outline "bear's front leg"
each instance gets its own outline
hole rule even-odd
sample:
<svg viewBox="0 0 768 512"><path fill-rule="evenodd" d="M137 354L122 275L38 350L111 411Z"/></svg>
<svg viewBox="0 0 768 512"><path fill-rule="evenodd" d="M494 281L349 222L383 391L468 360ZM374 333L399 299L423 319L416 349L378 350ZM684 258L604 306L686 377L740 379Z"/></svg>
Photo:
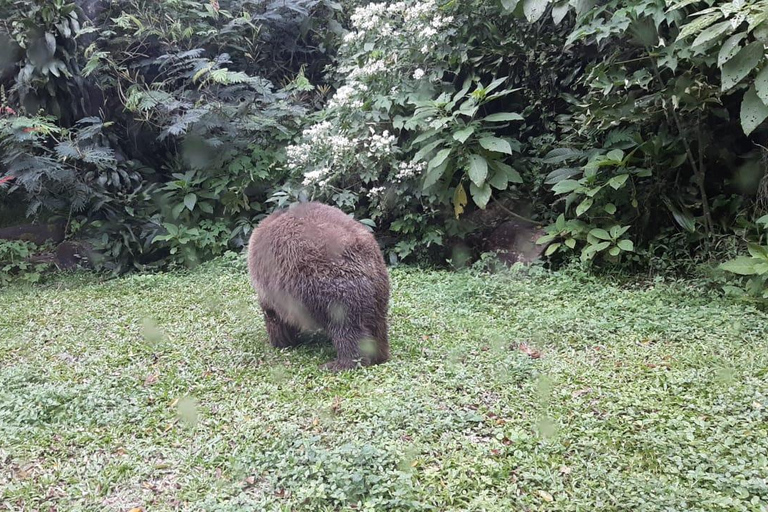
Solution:
<svg viewBox="0 0 768 512"><path fill-rule="evenodd" d="M265 307L264 312L264 316L266 327L271 345L277 348L285 348L295 346L299 344L299 330L296 328L287 324L279 318L275 311Z"/></svg>

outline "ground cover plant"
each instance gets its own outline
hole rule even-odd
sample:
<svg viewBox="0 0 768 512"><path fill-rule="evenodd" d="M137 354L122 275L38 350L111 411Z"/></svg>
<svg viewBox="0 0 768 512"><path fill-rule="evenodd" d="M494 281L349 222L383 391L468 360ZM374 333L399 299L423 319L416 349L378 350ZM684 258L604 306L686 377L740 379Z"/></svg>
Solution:
<svg viewBox="0 0 768 512"><path fill-rule="evenodd" d="M574 271L549 273L538 270L491 275L397 268L392 270L391 339L393 359L385 365L334 376L317 368L332 355L332 347L305 347L283 352L270 348L242 260L230 257L185 272L133 275L104 282L93 275L76 274L33 287L13 283L0 291L0 508L12 510L174 510L767 510L768 490L768 315L750 305L707 293L683 283L650 282L641 286L621 286Z"/></svg>

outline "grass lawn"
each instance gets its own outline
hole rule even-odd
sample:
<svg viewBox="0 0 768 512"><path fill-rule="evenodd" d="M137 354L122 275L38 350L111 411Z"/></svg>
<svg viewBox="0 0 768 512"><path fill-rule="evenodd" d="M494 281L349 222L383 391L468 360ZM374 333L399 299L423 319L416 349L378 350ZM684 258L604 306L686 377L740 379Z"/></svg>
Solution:
<svg viewBox="0 0 768 512"><path fill-rule="evenodd" d="M106 282L89 275L74 275L37 287L12 286L0 291L0 510L175 510L588 510L768 510L768 315L749 306L676 284L626 288L576 273L480 275L403 269L392 270L391 334L393 359L386 365L335 375L317 368L335 355L330 345L315 343L282 352L271 348L241 261L221 260L190 272L132 276Z"/></svg>

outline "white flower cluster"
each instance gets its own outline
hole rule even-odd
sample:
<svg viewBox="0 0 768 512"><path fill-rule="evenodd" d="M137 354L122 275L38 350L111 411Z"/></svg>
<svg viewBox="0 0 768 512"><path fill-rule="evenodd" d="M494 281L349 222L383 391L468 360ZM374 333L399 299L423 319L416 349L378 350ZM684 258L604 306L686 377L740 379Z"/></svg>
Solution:
<svg viewBox="0 0 768 512"><path fill-rule="evenodd" d="M374 199L380 196L386 191L386 187L380 186L382 187L375 187L371 188L368 192L368 196L370 199Z"/></svg>
<svg viewBox="0 0 768 512"><path fill-rule="evenodd" d="M365 84L350 80L347 84L340 87L336 92L329 102L329 107L341 107L345 106L355 109L360 109L363 105L363 101L360 96L367 92L368 88Z"/></svg>
<svg viewBox="0 0 768 512"><path fill-rule="evenodd" d="M308 151L305 144L299 144L297 145L290 145L286 147L286 155L288 162L288 166L291 168L297 168L304 167L309 163L310 151Z"/></svg>
<svg viewBox="0 0 768 512"><path fill-rule="evenodd" d="M369 78L379 74L386 70L387 66L384 60L368 60L363 66L356 66L351 68L347 67L339 68L343 71L348 72L347 79L350 80L357 80Z"/></svg>
<svg viewBox="0 0 768 512"><path fill-rule="evenodd" d="M375 156L385 156L391 153L392 147L396 142L396 137L390 134L388 130L384 130L381 135L375 133L372 127L370 128L371 134L370 138L364 143L368 150L368 156L374 157Z"/></svg>
<svg viewBox="0 0 768 512"><path fill-rule="evenodd" d="M365 6L357 8L351 17L352 25L359 30L371 30L377 27L381 20L381 18L387 14L387 5L384 3L372 3Z"/></svg>
<svg viewBox="0 0 768 512"><path fill-rule="evenodd" d="M303 186L309 186L313 184L316 184L320 186L326 186L330 177L330 169L327 167L323 167L310 171L309 171L304 174Z"/></svg>
<svg viewBox="0 0 768 512"><path fill-rule="evenodd" d="M396 182L400 183L408 179L416 177L422 174L426 169L426 162L401 162L398 167L398 172L394 178Z"/></svg>
<svg viewBox="0 0 768 512"><path fill-rule="evenodd" d="M304 172L304 186L315 184L322 186L327 185L332 176L332 169L344 167L344 163L355 155L360 140L356 138L350 138L342 134L334 133L334 127L329 121L323 121L305 129L302 133L304 142L286 147L287 164L290 169L295 170L313 169Z"/></svg>
<svg viewBox="0 0 768 512"><path fill-rule="evenodd" d="M439 8L436 0L413 0L390 3L373 3L356 8L351 17L353 30L344 36L345 45L356 45L374 39L377 51L393 47L395 51L384 52L385 57L367 60L363 65L346 67L339 69L355 80L369 78L391 69L397 63L399 50L406 41L409 47L420 48L421 53L428 54L436 43L436 36L455 22L453 16L445 16L439 13ZM423 71L414 73L416 79L423 77Z"/></svg>
<svg viewBox="0 0 768 512"><path fill-rule="evenodd" d="M377 162L387 158L393 153L397 138L386 129L380 134L376 133L373 127L369 127L370 135L366 137L351 137L339 132L330 121L322 121L304 130L301 143L287 146L286 151L288 169L304 172L303 186L316 185L322 187L328 184L337 171L343 171L351 166L370 166L372 161ZM360 151L362 145L364 152Z"/></svg>
<svg viewBox="0 0 768 512"><path fill-rule="evenodd" d="M437 11L436 1L426 1L422 2L417 2L407 8L404 1L394 5L402 5L402 10L403 16L406 21L411 21L423 17L428 17Z"/></svg>
<svg viewBox="0 0 768 512"><path fill-rule="evenodd" d="M424 77L425 73L423 69L419 68L418 68L414 71L413 76L413 78L417 80L419 80Z"/></svg>

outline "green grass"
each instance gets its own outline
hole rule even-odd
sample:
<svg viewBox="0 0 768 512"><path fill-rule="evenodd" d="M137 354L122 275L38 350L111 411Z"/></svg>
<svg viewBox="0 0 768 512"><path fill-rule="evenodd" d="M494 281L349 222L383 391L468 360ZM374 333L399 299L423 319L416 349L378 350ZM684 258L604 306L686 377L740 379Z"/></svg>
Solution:
<svg viewBox="0 0 768 512"><path fill-rule="evenodd" d="M164 510L735 510L764 511L768 505L768 315L753 308L677 284L627 288L576 273L550 274L539 271L491 276L406 269L392 270L391 338L393 358L389 364L336 375L320 371L318 366L335 356L331 347L318 342L283 352L271 349L242 262L219 261L190 272L135 276L104 282L86 274L65 277L43 287L14 286L0 292L0 509L19 510ZM516 348L522 342L542 353L537 359Z"/></svg>

